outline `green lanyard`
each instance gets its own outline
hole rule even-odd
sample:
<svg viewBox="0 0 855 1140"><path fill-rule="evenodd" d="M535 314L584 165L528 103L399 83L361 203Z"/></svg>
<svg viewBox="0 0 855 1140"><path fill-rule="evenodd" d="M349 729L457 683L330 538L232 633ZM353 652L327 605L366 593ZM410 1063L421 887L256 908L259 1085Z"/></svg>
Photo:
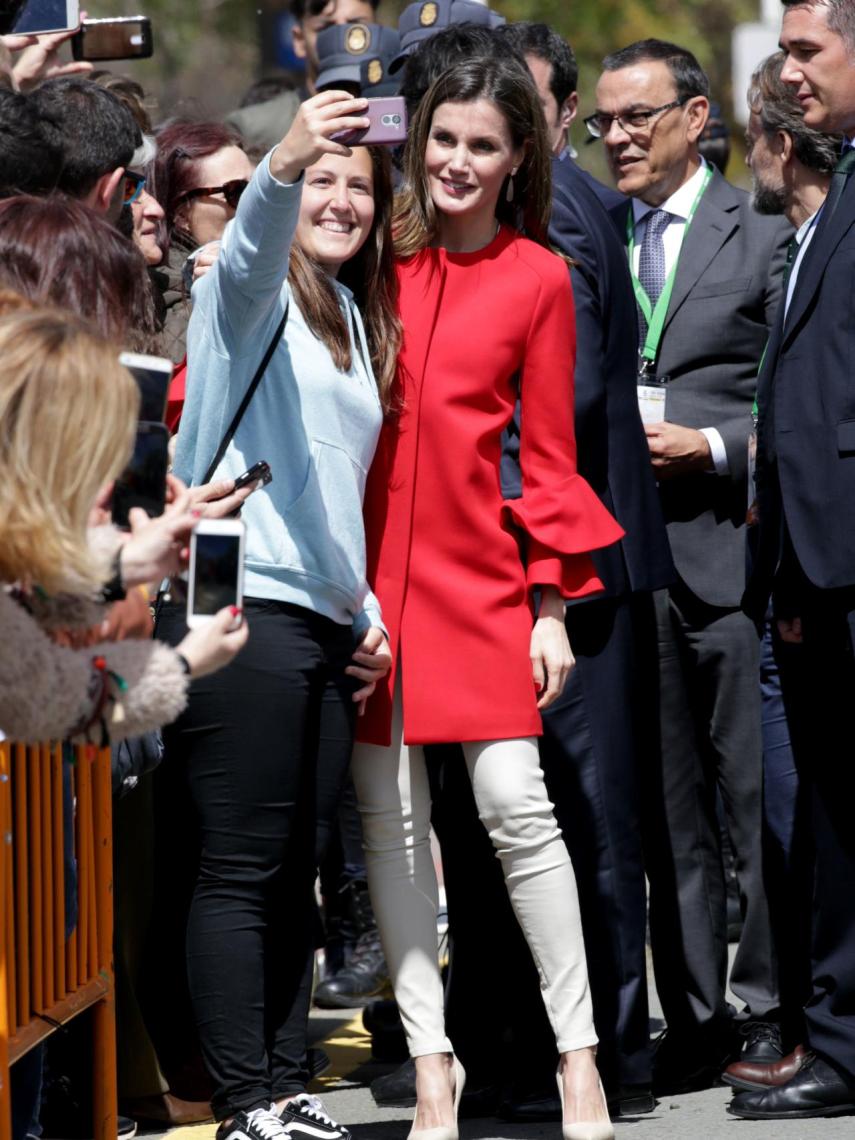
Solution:
<svg viewBox="0 0 855 1140"><path fill-rule="evenodd" d="M647 322L647 334L641 355L650 371L657 358L658 351L673 290L679 261L679 252L654 308L634 270L635 228L634 214L631 208L627 216L627 236L630 272L637 302ZM702 198L713 176L713 170L707 166L702 184L697 194L684 224L681 244L692 221Z"/></svg>

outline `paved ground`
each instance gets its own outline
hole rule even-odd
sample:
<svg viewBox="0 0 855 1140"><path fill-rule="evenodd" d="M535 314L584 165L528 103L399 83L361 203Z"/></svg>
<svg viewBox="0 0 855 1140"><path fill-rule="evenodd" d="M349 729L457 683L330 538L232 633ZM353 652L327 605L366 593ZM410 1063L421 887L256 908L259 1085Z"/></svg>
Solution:
<svg viewBox="0 0 855 1140"><path fill-rule="evenodd" d="M797 1122L746 1122L727 1116L726 1109L731 1090L721 1088L682 1097L662 1099L654 1113L618 1123L616 1140L804 1140L855 1140L855 1117ZM336 1015L315 1013L312 1026L333 1061L333 1071L319 1080L317 1089L333 1117L350 1125L355 1140L406 1140L410 1125L411 1111L395 1109L377 1110L367 1088L371 1080L392 1068L371 1063L368 1037L362 1032L359 1010ZM461 1140L561 1140L558 1123L523 1126L506 1124L492 1118L461 1123ZM169 1140L213 1140L214 1126L202 1126L168 1132Z"/></svg>
<svg viewBox="0 0 855 1140"><path fill-rule="evenodd" d="M362 1029L360 1010L337 1013L313 1011L311 1024L313 1039L324 1047L333 1062L331 1071L323 1076L310 1090L321 1095L329 1112L336 1119L350 1126L355 1140L407 1140L413 1110L376 1108L368 1087L372 1080L395 1067L373 1063L370 1052L370 1039ZM662 1099L654 1113L619 1122L616 1128L617 1140L855 1140L855 1116L832 1119L785 1122L748 1122L727 1115L726 1106L733 1093L724 1087L680 1097ZM493 1119L462 1121L461 1140L560 1140L561 1132L558 1123L522 1126L509 1124ZM169 1140L214 1140L215 1126L202 1126L148 1134L149 1140L168 1136ZM648 980L652 1028L658 1031L664 1023L652 979L652 969L648 955ZM731 961L736 946L730 945Z"/></svg>

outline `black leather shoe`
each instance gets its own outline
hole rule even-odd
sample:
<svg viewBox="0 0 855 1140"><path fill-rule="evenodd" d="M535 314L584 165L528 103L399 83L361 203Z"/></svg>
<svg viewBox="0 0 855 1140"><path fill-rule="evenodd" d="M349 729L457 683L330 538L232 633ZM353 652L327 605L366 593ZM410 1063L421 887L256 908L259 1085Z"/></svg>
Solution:
<svg viewBox="0 0 855 1140"><path fill-rule="evenodd" d="M498 1114L501 1120L516 1123L532 1123L562 1121L562 1108L558 1094L550 1089L539 1090L518 1090L509 1092L499 1105Z"/></svg>
<svg viewBox="0 0 855 1140"><path fill-rule="evenodd" d="M855 1113L855 1082L846 1081L830 1064L813 1054L806 1062L800 1071L785 1084L764 1092L739 1092L727 1107L728 1112L741 1118L755 1120L824 1117Z"/></svg>
<svg viewBox="0 0 855 1140"><path fill-rule="evenodd" d="M370 1086L371 1094L376 1104L380 1107L414 1107L416 1103L416 1079L415 1064L412 1059L408 1059L397 1070L374 1080Z"/></svg>
<svg viewBox="0 0 855 1140"><path fill-rule="evenodd" d="M739 1058L741 1062L753 1064L777 1064L782 1060L785 1054L782 1041L780 1027L774 1023L759 1021L749 1021L740 1026L739 1033L744 1039Z"/></svg>
<svg viewBox="0 0 855 1140"><path fill-rule="evenodd" d="M708 1033L699 1035L699 1039L693 1040L682 1034L678 1035L666 1030L659 1038L654 1050L652 1092L655 1097L678 1095L715 1087L719 1082L721 1072L736 1056L738 1051L734 1046L730 1034L726 1032L714 1035Z"/></svg>
<svg viewBox="0 0 855 1140"><path fill-rule="evenodd" d="M613 1093L607 1093L607 1100L609 1112L612 1119L618 1119L638 1116L653 1112L656 1107L656 1100L649 1085L622 1085Z"/></svg>
<svg viewBox="0 0 855 1140"><path fill-rule="evenodd" d="M477 1087L471 1087L468 1079L462 1096L458 1112L459 1119L479 1119L493 1117L497 1114L502 1091L499 1085L485 1085Z"/></svg>
<svg viewBox="0 0 855 1140"><path fill-rule="evenodd" d="M389 975L377 930L361 934L348 964L334 976L323 980L317 987L314 994L314 1004L320 1009L344 1009L362 1006L388 992L390 988Z"/></svg>

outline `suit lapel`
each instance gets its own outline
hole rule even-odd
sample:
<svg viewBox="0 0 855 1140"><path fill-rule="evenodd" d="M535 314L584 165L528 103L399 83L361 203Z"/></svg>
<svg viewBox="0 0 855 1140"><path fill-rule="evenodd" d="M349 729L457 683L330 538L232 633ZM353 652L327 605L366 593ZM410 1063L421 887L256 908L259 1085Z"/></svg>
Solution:
<svg viewBox="0 0 855 1140"><path fill-rule="evenodd" d="M785 325L782 344L788 340L804 315L820 284L827 264L843 237L855 222L855 176L850 176L847 186L831 219L820 218L817 224L817 230L801 264Z"/></svg>
<svg viewBox="0 0 855 1140"><path fill-rule="evenodd" d="M665 330L703 274L724 244L739 225L735 213L740 200L732 193L728 184L716 172L701 201L694 218L685 235L681 248L674 285L665 324Z"/></svg>

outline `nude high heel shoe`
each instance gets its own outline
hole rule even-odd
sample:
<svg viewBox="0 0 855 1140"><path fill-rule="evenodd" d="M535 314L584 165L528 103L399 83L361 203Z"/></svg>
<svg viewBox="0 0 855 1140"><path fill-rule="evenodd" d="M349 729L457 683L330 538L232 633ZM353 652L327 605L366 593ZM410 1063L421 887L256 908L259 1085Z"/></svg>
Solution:
<svg viewBox="0 0 855 1140"><path fill-rule="evenodd" d="M452 1056L452 1069L454 1076L454 1108L455 1124L450 1127L445 1126L420 1130L413 1130L409 1133L408 1140L459 1140L459 1133L457 1125L457 1116L466 1078L465 1071L456 1056Z"/></svg>
<svg viewBox="0 0 855 1140"><path fill-rule="evenodd" d="M605 1121L589 1122L581 1121L568 1124L562 1122L562 1134L563 1140L614 1140L615 1132L609 1119ZM561 1069L556 1073L563 1120L564 1104L564 1090ZM601 1081L600 1083L600 1093L605 1111L608 1117L607 1103Z"/></svg>

